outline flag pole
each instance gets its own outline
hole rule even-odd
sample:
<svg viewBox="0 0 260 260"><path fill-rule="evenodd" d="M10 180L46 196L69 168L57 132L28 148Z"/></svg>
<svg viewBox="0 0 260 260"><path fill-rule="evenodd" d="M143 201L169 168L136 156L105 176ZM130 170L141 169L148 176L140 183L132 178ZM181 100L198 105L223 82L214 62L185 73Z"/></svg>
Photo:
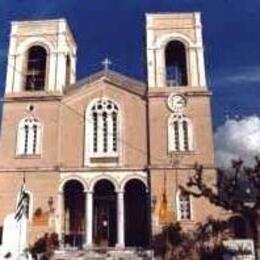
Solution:
<svg viewBox="0 0 260 260"><path fill-rule="evenodd" d="M18 249L19 255L22 255L22 247L21 243L22 229L22 223L24 215L25 210L25 206L23 201L22 201L23 205L22 206L23 208L20 214L22 214L20 218L18 215L19 221L19 230ZM23 171L23 180L20 192L19 200L18 203L22 202L20 201L22 200L24 200L25 184L26 180L25 175L25 171ZM18 205L19 207L19 204Z"/></svg>

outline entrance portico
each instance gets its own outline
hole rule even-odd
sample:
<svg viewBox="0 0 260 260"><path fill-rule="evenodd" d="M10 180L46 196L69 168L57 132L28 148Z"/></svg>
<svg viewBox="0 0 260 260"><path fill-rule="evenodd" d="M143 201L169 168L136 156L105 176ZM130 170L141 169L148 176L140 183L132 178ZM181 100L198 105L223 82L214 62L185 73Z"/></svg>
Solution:
<svg viewBox="0 0 260 260"><path fill-rule="evenodd" d="M147 184L145 174L136 175L130 174L119 180L110 176L102 174L99 175L95 174L92 179L70 175L69 178L64 178L60 186L61 190L58 196L58 206L60 219L62 223L68 223L68 219L66 219L66 211L70 206L66 204L71 201L65 191L66 186L76 180L82 184L82 190L84 195L83 204L79 212L84 213L83 222L81 213L81 219L78 219L79 214L70 215L70 219L70 223L80 223L81 230L83 235L82 244L76 246L94 247L92 246L109 247L114 247L123 248L126 246L143 246L147 245L148 238L147 225L148 221L147 206ZM129 210L133 211L130 218L138 218L141 213L142 223L133 231L131 227L131 220L125 214L129 214ZM62 241L69 243L64 238L69 237L74 234L68 234L69 228L65 229L65 225L58 225L59 229L59 236ZM134 235L142 239L136 239L136 243L134 242ZM77 245L70 242L71 247ZM136 191L136 197L131 198ZM139 201L137 204L135 200L138 197Z"/></svg>

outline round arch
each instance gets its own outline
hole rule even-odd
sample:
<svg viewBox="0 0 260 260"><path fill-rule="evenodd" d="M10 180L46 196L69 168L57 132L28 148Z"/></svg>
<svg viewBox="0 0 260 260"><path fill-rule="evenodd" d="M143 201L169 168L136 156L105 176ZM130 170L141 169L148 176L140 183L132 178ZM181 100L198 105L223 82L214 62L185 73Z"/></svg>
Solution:
<svg viewBox="0 0 260 260"><path fill-rule="evenodd" d="M41 37L32 37L34 38L29 38L25 40L25 41L20 44L17 50L17 54L23 54L32 47L34 46L38 46L43 47L46 51L48 56L51 52L54 52L55 50L53 45L48 41L45 38Z"/></svg>
<svg viewBox="0 0 260 260"><path fill-rule="evenodd" d="M141 178L130 178L125 184L124 197L125 219L125 245L132 247L146 247L148 244L149 229L148 222L148 209L149 201L147 191L147 187L144 182ZM138 219L138 222L133 222L133 219Z"/></svg>
<svg viewBox="0 0 260 260"><path fill-rule="evenodd" d="M116 179L108 175L102 175L98 176L91 180L89 187L89 191L92 192L94 192L94 188L95 186L99 181L106 180L112 183L114 187L115 191L116 192L120 190L120 188L119 184Z"/></svg>
<svg viewBox="0 0 260 260"><path fill-rule="evenodd" d="M121 104L116 100L112 97L105 96L103 97L95 98L92 100L90 102L87 106L85 110L85 115L88 115L90 113L91 109L95 103L102 99L103 100L109 100L115 104L118 108L119 111L122 111L121 106Z"/></svg>
<svg viewBox="0 0 260 260"><path fill-rule="evenodd" d="M80 182L82 185L84 189L84 193L85 192L89 190L89 188L87 184L84 179L79 176L75 175L70 175L72 176L65 177L64 180L63 178L59 184L58 190L61 194L62 192L63 194L64 188L67 182L75 180L76 181Z"/></svg>
<svg viewBox="0 0 260 260"><path fill-rule="evenodd" d="M118 161L117 164L121 164L123 159L124 146L120 141L124 131L124 121L123 123L124 113L123 104L122 104L117 100L115 100L114 97L103 96L105 97L100 97L92 99L87 105L85 109L85 117L84 115L85 121L85 132L84 157L84 161L85 165L92 165L96 163L90 160L92 159L90 158L94 157L93 150L94 143L93 138L94 133L93 132L93 119L92 114L91 112L93 107L98 101L103 100L112 102L117 108L117 151L115 152L116 156L114 157L118 157ZM113 151L109 151L109 153L113 153Z"/></svg>
<svg viewBox="0 0 260 260"><path fill-rule="evenodd" d="M177 33L170 33L172 34L167 34L162 36L156 41L155 46L156 48L161 49L165 49L166 46L169 42L174 41L178 41L184 44L184 45L186 49L190 47L194 47L196 46L192 40L190 38L183 34Z"/></svg>
<svg viewBox="0 0 260 260"><path fill-rule="evenodd" d="M133 180L137 180L141 182L145 185L146 189L146 192L148 192L148 186L146 178L142 176L136 175L131 175L126 177L121 181L120 186L120 191L125 191L125 188L128 182Z"/></svg>

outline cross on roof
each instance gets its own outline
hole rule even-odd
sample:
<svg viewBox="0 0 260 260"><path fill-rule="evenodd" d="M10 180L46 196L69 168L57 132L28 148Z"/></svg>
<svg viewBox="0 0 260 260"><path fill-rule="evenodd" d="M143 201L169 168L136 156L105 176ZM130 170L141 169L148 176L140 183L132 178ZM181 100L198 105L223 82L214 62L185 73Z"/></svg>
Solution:
<svg viewBox="0 0 260 260"><path fill-rule="evenodd" d="M109 68L109 67L112 63L110 59L106 57L101 63L104 67L104 69L106 72Z"/></svg>

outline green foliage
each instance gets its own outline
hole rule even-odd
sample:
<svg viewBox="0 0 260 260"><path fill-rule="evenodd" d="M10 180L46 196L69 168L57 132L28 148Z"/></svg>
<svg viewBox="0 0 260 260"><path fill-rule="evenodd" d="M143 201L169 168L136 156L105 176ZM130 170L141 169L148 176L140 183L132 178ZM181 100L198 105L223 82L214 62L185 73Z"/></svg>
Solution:
<svg viewBox="0 0 260 260"><path fill-rule="evenodd" d="M48 260L53 255L55 248L56 250L59 246L58 235L55 233L50 233L52 234L47 233L43 235L45 236L39 238L29 250L32 255L33 259L37 259L37 254L41 254L42 256L41 260Z"/></svg>

